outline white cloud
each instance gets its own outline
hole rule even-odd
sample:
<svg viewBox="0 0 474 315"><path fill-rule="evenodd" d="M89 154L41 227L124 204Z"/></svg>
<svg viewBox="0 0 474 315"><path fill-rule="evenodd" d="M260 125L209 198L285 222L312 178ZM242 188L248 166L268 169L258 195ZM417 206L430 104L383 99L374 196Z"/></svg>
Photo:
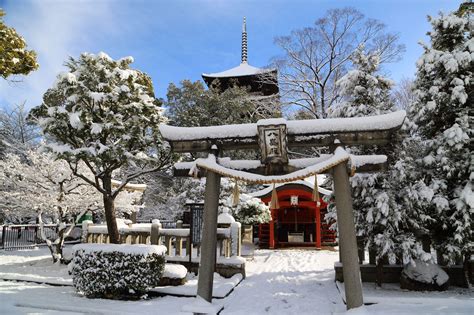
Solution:
<svg viewBox="0 0 474 315"><path fill-rule="evenodd" d="M4 6L7 14L5 21L7 25L13 27L25 38L29 49L34 49L38 55L39 69L22 78L22 82L16 83L0 80L0 101L3 106L17 104L26 100L29 108L40 104L43 94L53 83L57 74L64 70L63 63L70 56L78 56L82 51L87 51L89 47L95 47L94 42L99 40L95 33L99 28L102 33L117 34L111 8L112 1L68 2L33 1L25 6L14 6L19 3Z"/></svg>

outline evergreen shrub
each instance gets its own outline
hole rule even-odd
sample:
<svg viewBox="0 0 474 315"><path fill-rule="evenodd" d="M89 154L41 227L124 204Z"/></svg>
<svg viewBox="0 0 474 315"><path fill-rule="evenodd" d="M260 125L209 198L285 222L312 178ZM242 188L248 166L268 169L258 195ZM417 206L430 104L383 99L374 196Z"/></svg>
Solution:
<svg viewBox="0 0 474 315"><path fill-rule="evenodd" d="M157 287L164 272L166 248L164 246L152 245L99 244L80 244L73 247L73 259L69 269L73 278L73 284L77 291L90 298L128 299L141 296L147 292L150 288Z"/></svg>

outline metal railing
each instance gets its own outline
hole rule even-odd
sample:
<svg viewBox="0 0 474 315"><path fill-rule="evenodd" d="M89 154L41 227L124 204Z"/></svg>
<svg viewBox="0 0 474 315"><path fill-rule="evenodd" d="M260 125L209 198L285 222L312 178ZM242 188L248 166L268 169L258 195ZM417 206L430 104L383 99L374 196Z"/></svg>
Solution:
<svg viewBox="0 0 474 315"><path fill-rule="evenodd" d="M0 227L1 233L1 248L5 250L12 250L33 248L37 246L46 245L46 241L42 239L39 224L28 224L26 225L4 225ZM58 224L45 224L43 228L47 239L54 241L58 236ZM80 237L75 239L72 237L67 237L65 243L78 243L81 241ZM77 231L76 235L81 235L81 233ZM80 229L80 225L74 227Z"/></svg>

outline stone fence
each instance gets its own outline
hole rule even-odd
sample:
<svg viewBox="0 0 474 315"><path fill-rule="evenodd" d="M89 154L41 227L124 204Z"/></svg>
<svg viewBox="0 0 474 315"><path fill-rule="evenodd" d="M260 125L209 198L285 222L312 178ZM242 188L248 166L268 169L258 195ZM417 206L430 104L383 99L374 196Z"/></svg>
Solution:
<svg viewBox="0 0 474 315"><path fill-rule="evenodd" d="M182 228L182 224L178 220L177 228L163 228L159 220L153 220L152 223L126 224L122 221L118 221L118 226L120 237L120 243L125 244L143 244L164 245L167 249L166 261L169 263L178 263L187 267L189 271L197 272L199 266L200 256L200 244L192 244L194 243L190 234L190 228ZM242 273L245 277L245 259L241 257L241 224L237 222L229 222L225 221L220 223L217 232L217 238L218 250L216 260L216 271L225 277L229 277L236 273ZM96 243L101 244L111 242L105 225L96 225L89 221L83 221L83 243Z"/></svg>
<svg viewBox="0 0 474 315"><path fill-rule="evenodd" d="M129 224L119 224L120 243L125 244L149 244L164 245L167 249L167 257L189 257L190 251L195 255L199 256L199 246L191 246L192 243L189 228L180 228L179 221L176 229L163 229L159 220L153 220L153 223ZM225 257L240 256L241 252L241 228L239 223L233 223L226 227L217 228L217 236L219 251L219 255ZM110 241L106 225L95 225L90 221L83 221L83 242L88 243L109 243Z"/></svg>
<svg viewBox="0 0 474 315"><path fill-rule="evenodd" d="M365 256L366 252L365 244L361 238L358 238L358 252L361 276L362 282L373 282L380 286L383 283L399 283L401 278L402 271L404 266L399 258L395 264L390 264L387 257L377 260L375 249L368 248L368 263ZM474 283L474 255L466 255L465 259L460 259L453 265L448 265L443 259L442 255L431 246L431 240L426 237L422 238L423 249L428 253L434 254L437 259L437 263L448 275L450 279L450 285L462 287L468 287ZM335 280L343 282L343 267L340 259L335 265Z"/></svg>

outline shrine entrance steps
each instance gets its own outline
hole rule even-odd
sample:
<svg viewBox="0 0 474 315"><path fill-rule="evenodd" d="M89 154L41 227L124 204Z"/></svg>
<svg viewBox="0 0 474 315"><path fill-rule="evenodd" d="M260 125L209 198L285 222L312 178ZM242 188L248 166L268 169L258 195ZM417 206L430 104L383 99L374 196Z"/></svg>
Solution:
<svg viewBox="0 0 474 315"><path fill-rule="evenodd" d="M329 224L322 224L322 245L324 249L330 249L334 246L337 246L336 236L334 232L329 229ZM258 238L259 236L258 248L263 249L269 249L270 231L270 224L259 224ZM302 248L314 247L314 243L291 243L285 242L287 243L278 243L277 248Z"/></svg>

